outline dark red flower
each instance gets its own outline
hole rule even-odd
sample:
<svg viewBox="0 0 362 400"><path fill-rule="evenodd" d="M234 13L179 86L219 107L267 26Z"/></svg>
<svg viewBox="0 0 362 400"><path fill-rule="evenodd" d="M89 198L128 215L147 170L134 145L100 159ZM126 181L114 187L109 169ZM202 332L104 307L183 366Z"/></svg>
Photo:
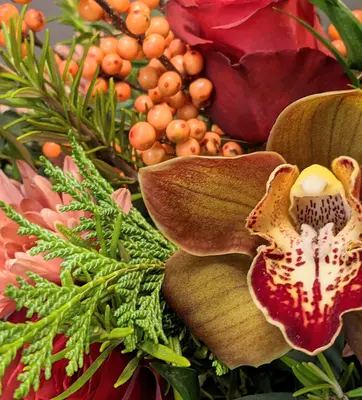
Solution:
<svg viewBox="0 0 362 400"><path fill-rule="evenodd" d="M66 399L71 400L141 400L145 399L154 400L163 400L162 393L165 393L165 382L160 380L159 376L146 365L140 365L131 380L127 383L115 389L114 384L131 358L129 355L122 354L120 348L116 348L86 384L75 393ZM57 396L66 390L86 371L99 355L100 344L96 343L91 345L89 354L85 355L83 368L78 373L71 377L67 376L65 370L68 360L61 360L53 364L51 380L46 381L42 375L41 379L40 389L36 392L31 391L29 395L25 397L25 400L49 400ZM23 366L20 362L20 352L16 358L7 370L2 380L3 386L3 393L0 400L12 400L14 391L18 387L20 383L17 379L17 375L22 371ZM54 341L53 350L54 354L64 349L66 341L64 336L58 335ZM14 323L24 322L25 312L15 313L8 320Z"/></svg>
<svg viewBox="0 0 362 400"><path fill-rule="evenodd" d="M290 17L275 11L274 6L302 19L319 31L321 27L314 7L306 0L228 0L227 2L219 0L170 0L167 4L167 18L176 35L191 45L199 48L206 58L206 74L213 83L215 88L213 103L208 111L211 118L230 136L252 142L266 141L270 130L280 112L288 105L298 99L311 94L347 88L349 81L340 66L318 42L310 32Z"/></svg>

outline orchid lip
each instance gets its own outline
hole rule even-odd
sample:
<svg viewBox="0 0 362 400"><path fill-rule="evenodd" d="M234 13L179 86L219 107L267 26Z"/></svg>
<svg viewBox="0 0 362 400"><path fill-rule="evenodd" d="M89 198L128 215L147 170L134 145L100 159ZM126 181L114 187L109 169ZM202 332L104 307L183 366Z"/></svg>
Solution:
<svg viewBox="0 0 362 400"><path fill-rule="evenodd" d="M351 194L357 191L355 185L360 180L355 177L360 173L358 163L346 157L339 157L332 165L333 173L326 168L318 165L307 168L299 174L297 168L287 165L279 166L273 173L269 181L267 193L248 218L247 225L251 232L268 239L270 244L259 248L248 275L249 288L256 305L262 310L268 321L280 328L287 342L293 347L309 354L315 354L331 345L340 331L342 315L348 311L362 309L362 206Z"/></svg>

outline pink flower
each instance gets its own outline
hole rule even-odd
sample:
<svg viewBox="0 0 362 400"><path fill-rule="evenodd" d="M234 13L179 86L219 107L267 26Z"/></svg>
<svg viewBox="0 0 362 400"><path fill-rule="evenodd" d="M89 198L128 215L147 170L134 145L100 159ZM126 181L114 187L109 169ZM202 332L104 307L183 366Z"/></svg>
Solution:
<svg viewBox="0 0 362 400"><path fill-rule="evenodd" d="M214 99L208 112L212 119L230 136L250 142L261 142L267 140L271 128L280 112L287 106L296 100L311 94L346 88L349 82L340 66L318 42L310 32L290 17L274 10L274 6L302 19L319 31L321 27L314 7L306 0L231 0L226 2L219 0L170 0L167 4L167 19L176 35L202 52L206 61L205 72L214 85Z"/></svg>
<svg viewBox="0 0 362 400"><path fill-rule="evenodd" d="M75 227L81 218L90 214L81 211L73 212L59 212L60 207L69 204L71 196L54 192L51 183L46 178L39 175L27 164L23 161L18 161L17 165L22 176L22 184L8 178L3 171L0 171L0 200L10 205L29 220L51 231L58 233L56 226L59 222L69 228ZM17 235L18 225L7 217L4 212L0 209L0 319L14 310L15 306L4 294L4 290L9 283L16 284L16 277L20 276L27 279L26 271L31 271L36 273L52 282L59 283L59 278L61 259L54 259L46 262L41 255L35 256L30 256L29 251L34 245L36 241L36 237L22 236ZM114 199L127 214L131 207L130 193L125 189L120 189L112 195ZM63 171L73 174L79 182L81 178L77 167L71 157L67 156L64 161Z"/></svg>

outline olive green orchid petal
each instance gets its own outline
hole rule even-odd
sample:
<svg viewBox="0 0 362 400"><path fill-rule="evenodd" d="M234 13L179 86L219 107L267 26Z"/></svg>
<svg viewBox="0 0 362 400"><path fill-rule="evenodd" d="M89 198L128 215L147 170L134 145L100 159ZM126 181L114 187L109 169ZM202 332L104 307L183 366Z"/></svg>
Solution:
<svg viewBox="0 0 362 400"><path fill-rule="evenodd" d="M362 311L355 311L345 314L343 317L343 329L346 340L349 346L352 351L356 356L362 364L362 339L361 341L362 333Z"/></svg>
<svg viewBox="0 0 362 400"><path fill-rule="evenodd" d="M253 255L257 246L261 243L261 239L255 236L251 236L245 227L245 221L248 215L263 196L269 176L275 168L285 162L278 154L270 152L258 152L233 158L213 157L181 157L154 166L140 169L139 178L144 201L150 215L161 232L182 249L194 255L211 255L233 253L240 253Z"/></svg>
<svg viewBox="0 0 362 400"><path fill-rule="evenodd" d="M179 251L167 262L163 287L163 291L168 303L177 313L197 338L201 339L218 358L230 368L234 368L243 365L259 366L280 357L290 350L279 329L267 322L261 311L257 309L249 292L247 281L247 275L251 260L248 256L236 254L218 256L198 257Z"/></svg>
<svg viewBox="0 0 362 400"><path fill-rule="evenodd" d="M286 108L279 116L271 132L267 145L267 150L277 152L286 159L287 163L296 164L301 170L311 165L316 164L329 167L334 159L340 156L348 156L353 158L361 164L362 160L362 90L352 90L331 92L309 96L296 101Z"/></svg>

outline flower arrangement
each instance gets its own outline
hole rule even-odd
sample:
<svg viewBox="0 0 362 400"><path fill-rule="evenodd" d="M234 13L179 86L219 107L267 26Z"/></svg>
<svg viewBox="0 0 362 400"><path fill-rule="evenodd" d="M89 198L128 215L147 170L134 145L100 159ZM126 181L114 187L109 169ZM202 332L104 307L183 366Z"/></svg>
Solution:
<svg viewBox="0 0 362 400"><path fill-rule="evenodd" d="M30 7L31 0L16 0L0 5L0 141L0 399L184 400L215 399L235 400L346 399L362 398L362 349L361 190L362 136L361 123L362 35L361 10L349 10L340 0L279 0L215 2L175 0L58 0L62 13L55 21L74 27L74 37L52 47L48 22L42 12ZM318 17L318 8L330 19L327 40Z"/></svg>

